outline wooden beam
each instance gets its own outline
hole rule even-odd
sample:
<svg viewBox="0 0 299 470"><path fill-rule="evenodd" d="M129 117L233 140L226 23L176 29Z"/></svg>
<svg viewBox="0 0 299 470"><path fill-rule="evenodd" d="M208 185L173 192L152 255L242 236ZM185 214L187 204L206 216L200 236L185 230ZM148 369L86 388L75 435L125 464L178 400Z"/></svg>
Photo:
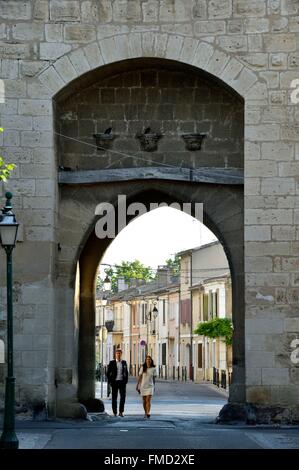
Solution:
<svg viewBox="0 0 299 470"><path fill-rule="evenodd" d="M134 167L130 168L110 169L93 170L71 171L58 171L58 178L59 184L72 185L82 185L125 181L132 180L161 179L176 181L187 181L205 183L240 185L244 185L244 175L243 169L233 168L216 168L204 167L196 169L165 167Z"/></svg>

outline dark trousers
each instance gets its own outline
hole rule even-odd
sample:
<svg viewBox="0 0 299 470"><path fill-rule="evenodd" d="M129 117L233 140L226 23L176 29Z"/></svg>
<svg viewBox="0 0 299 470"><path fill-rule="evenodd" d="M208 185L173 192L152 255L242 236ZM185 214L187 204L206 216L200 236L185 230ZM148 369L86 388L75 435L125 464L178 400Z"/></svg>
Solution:
<svg viewBox="0 0 299 470"><path fill-rule="evenodd" d="M127 384L122 381L116 381L111 385L112 391L112 409L114 414L117 414L117 406L118 390L120 394L119 412L122 413L124 412L124 408L126 395L126 385Z"/></svg>

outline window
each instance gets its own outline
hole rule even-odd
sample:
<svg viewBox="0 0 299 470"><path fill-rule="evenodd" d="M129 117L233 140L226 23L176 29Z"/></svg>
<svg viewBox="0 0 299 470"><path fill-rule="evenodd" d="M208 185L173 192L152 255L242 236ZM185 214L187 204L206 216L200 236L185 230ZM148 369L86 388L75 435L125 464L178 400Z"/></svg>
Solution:
<svg viewBox="0 0 299 470"><path fill-rule="evenodd" d="M208 321L208 303L209 297L208 299L208 294L203 294L203 321Z"/></svg>
<svg viewBox="0 0 299 470"><path fill-rule="evenodd" d="M218 289L215 291L210 290L208 294L208 310L209 316L208 314L209 319L216 318L218 315L218 299L219 297L218 292L219 290Z"/></svg>
<svg viewBox="0 0 299 470"><path fill-rule="evenodd" d="M211 343L213 344L212 349L212 366L215 367L216 367L216 342Z"/></svg>
<svg viewBox="0 0 299 470"><path fill-rule="evenodd" d="M146 305L147 304L143 303L141 305L141 323L144 324L146 323L145 315L145 311Z"/></svg>
<svg viewBox="0 0 299 470"><path fill-rule="evenodd" d="M209 368L210 366L210 351L209 344L207 341L206 346L206 368Z"/></svg>
<svg viewBox="0 0 299 470"><path fill-rule="evenodd" d="M210 290L208 294L209 298L209 318L210 320L213 316L213 292Z"/></svg>
<svg viewBox="0 0 299 470"><path fill-rule="evenodd" d="M133 324L135 327L136 323L136 305L133 305L132 308L132 316Z"/></svg>
<svg viewBox="0 0 299 470"><path fill-rule="evenodd" d="M162 343L162 365L166 365L166 343Z"/></svg>
<svg viewBox="0 0 299 470"><path fill-rule="evenodd" d="M163 320L163 325L167 324L166 323L166 300L164 299L162 300L162 304Z"/></svg>
<svg viewBox="0 0 299 470"><path fill-rule="evenodd" d="M203 367L203 346L200 342L198 345L198 356L197 367L200 369L204 368Z"/></svg>

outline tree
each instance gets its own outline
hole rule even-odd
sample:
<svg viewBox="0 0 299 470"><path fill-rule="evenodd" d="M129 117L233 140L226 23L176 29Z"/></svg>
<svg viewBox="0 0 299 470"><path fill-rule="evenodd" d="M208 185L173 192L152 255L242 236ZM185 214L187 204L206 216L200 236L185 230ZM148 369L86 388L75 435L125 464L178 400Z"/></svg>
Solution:
<svg viewBox="0 0 299 470"><path fill-rule="evenodd" d="M111 287L113 292L117 292L118 284L118 279L123 278L126 283L130 285L132 279L141 279L145 281L153 280L154 276L150 267L144 265L138 260L133 261L122 261L120 265L112 267L113 266L109 267L104 270L105 274L110 278L111 282ZM97 287L101 287L104 281L98 275L97 283Z"/></svg>
<svg viewBox="0 0 299 470"><path fill-rule="evenodd" d="M12 171L15 167L17 165L13 164L6 164L2 156L0 156L0 181L6 181ZM3 132L3 128L0 127L0 132Z"/></svg>
<svg viewBox="0 0 299 470"><path fill-rule="evenodd" d="M170 258L169 257L166 261L166 264L170 270L172 275L176 276L180 274L181 264L181 257L178 255L176 253L174 259Z"/></svg>

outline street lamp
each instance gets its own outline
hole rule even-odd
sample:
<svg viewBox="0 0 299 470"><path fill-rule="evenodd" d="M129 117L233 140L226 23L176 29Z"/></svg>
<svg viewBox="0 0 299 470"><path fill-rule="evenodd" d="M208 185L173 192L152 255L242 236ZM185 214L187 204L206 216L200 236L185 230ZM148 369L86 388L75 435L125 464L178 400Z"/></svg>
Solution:
<svg viewBox="0 0 299 470"><path fill-rule="evenodd" d="M102 314L102 323L100 331L101 347L101 398L103 398L103 377L104 373L103 354L103 349L104 339L107 335L107 331L105 325L105 308L107 304L107 298L104 296L101 301L102 309L103 307Z"/></svg>
<svg viewBox="0 0 299 470"><path fill-rule="evenodd" d="M103 282L104 291L110 291L111 289L111 281L109 277L108 276L107 274L106 277Z"/></svg>
<svg viewBox="0 0 299 470"><path fill-rule="evenodd" d="M154 303L154 307L152 311L151 310L147 313L146 317L147 321L147 337L146 350L146 354L148 354L148 350L149 336L149 329L148 322L156 319L158 314L158 310L156 306L156 302L157 304L156 300Z"/></svg>
<svg viewBox="0 0 299 470"><path fill-rule="evenodd" d="M19 225L12 210L11 201L13 195L9 192L5 192L6 204L2 211L0 218L0 242L6 253L7 265L7 373L5 389L5 401L4 420L3 431L0 440L0 448L9 449L17 449L19 445L18 439L15 433L15 379L13 375L13 311L12 288L12 252L16 244L17 233Z"/></svg>

